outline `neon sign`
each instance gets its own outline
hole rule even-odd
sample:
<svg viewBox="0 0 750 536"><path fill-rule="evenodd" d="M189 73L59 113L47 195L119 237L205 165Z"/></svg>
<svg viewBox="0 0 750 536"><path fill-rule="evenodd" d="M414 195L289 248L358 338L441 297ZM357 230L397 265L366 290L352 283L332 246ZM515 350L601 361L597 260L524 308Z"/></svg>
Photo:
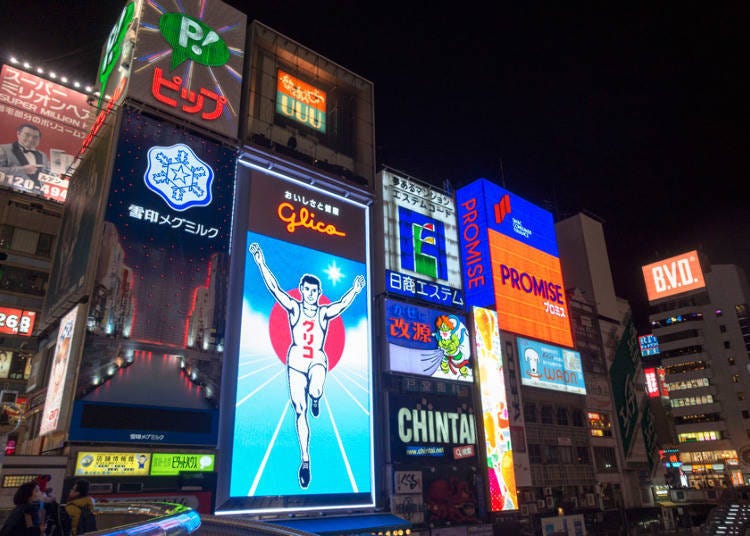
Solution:
<svg viewBox="0 0 750 536"><path fill-rule="evenodd" d="M523 385L580 394L586 394L585 386L580 353L575 351L518 337L517 342L521 374L521 381Z"/></svg>
<svg viewBox="0 0 750 536"><path fill-rule="evenodd" d="M277 96L276 109L277 113L322 133L326 133L326 93L319 89L279 69L277 76Z"/></svg>
<svg viewBox="0 0 750 536"><path fill-rule="evenodd" d="M147 187L162 198L169 207L177 211L184 211L195 206L209 206L212 200L211 189L214 176L213 169L200 159L190 147L182 143L178 143L169 147L153 146L148 151L147 158L148 166L144 174L144 180Z"/></svg>
<svg viewBox="0 0 750 536"><path fill-rule="evenodd" d="M184 112L190 114L196 114L200 112L200 118L209 121L217 120L222 114L227 101L226 97L208 89L201 87L197 93L182 85L182 77L175 75L169 80L163 77L163 72L161 68L155 67L151 86L153 97L158 101L173 108L178 108L178 102L176 97L180 98L182 103L180 109ZM174 91L177 95L173 97L162 93L163 88ZM215 102L212 110L208 111L204 109L206 102Z"/></svg>
<svg viewBox="0 0 750 536"><path fill-rule="evenodd" d="M229 49L226 44L213 29L201 21L181 13L166 13L159 19L159 28L166 41L172 46L172 55L171 68L173 69L189 58L202 65L215 67L224 65L229 61L230 55Z"/></svg>
<svg viewBox="0 0 750 536"><path fill-rule="evenodd" d="M298 227L306 228L322 234L333 236L345 237L346 233L339 230L332 224L327 224L322 221L314 221L316 214L305 207L300 208L299 214L296 213L295 208L291 203L285 202L278 205L277 213L279 219L286 224L286 231L293 234Z"/></svg>
<svg viewBox="0 0 750 536"><path fill-rule="evenodd" d="M101 92L97 106L101 108L102 100L106 92L107 85L112 72L122 53L122 45L126 34L134 18L135 6L134 2L130 2L123 10L118 21L112 29L108 38L99 71L100 90Z"/></svg>

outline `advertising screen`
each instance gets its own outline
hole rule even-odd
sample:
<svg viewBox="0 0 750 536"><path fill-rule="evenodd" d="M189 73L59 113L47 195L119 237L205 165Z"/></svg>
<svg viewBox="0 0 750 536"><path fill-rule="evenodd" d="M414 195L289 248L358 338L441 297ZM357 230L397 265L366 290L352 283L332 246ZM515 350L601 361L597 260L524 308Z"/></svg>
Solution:
<svg viewBox="0 0 750 536"><path fill-rule="evenodd" d="M151 459L151 454L147 453L129 452L79 452L77 456L74 475L79 476L145 476L149 474L149 466Z"/></svg>
<svg viewBox="0 0 750 536"><path fill-rule="evenodd" d="M67 198L68 178L62 176L72 163L93 120L93 108L87 102L87 95L9 65L4 65L0 74L0 186L61 203Z"/></svg>
<svg viewBox="0 0 750 536"><path fill-rule="evenodd" d="M552 215L486 180L480 179L457 191L458 214L466 300L469 305L488 307L493 305L498 313L501 330L535 338L568 347L573 346L565 289L558 253Z"/></svg>
<svg viewBox="0 0 750 536"><path fill-rule="evenodd" d="M151 458L150 474L153 476L167 476L178 475L183 472L212 472L214 469L215 455L202 453L152 453Z"/></svg>
<svg viewBox="0 0 750 536"><path fill-rule="evenodd" d="M705 287L705 283L697 252L694 250L641 267L642 268L648 299L652 301Z"/></svg>
<svg viewBox="0 0 750 536"><path fill-rule="evenodd" d="M218 432L218 403L220 392L228 278L228 255L234 188L235 157L232 150L175 125L167 124L140 112L124 108L103 228L97 239L100 245L95 267L95 290L89 302L90 310L70 436L73 440L142 443L215 445Z"/></svg>
<svg viewBox="0 0 750 536"><path fill-rule="evenodd" d="M658 398L660 394L658 382L657 373L655 368L643 368L646 384L646 391L649 398Z"/></svg>
<svg viewBox="0 0 750 536"><path fill-rule="evenodd" d="M282 116L290 119L300 124L322 133L326 133L326 123L327 103L326 92L291 75L279 68L277 76L276 112Z"/></svg>
<svg viewBox="0 0 750 536"><path fill-rule="evenodd" d="M249 220L245 233L241 323L235 398L225 403L234 410L228 500L221 511L274 511L288 509L322 509L346 506L372 506L374 502L372 428L372 378L370 340L368 206L281 176L276 176L242 165L238 172L250 180Z"/></svg>
<svg viewBox="0 0 750 536"><path fill-rule="evenodd" d="M586 395L586 390L583 373L580 352L518 337L517 342L521 375L521 380L523 385Z"/></svg>
<svg viewBox="0 0 750 536"><path fill-rule="evenodd" d="M0 307L0 334L13 335L29 337L32 335L36 318L37 312L5 307Z"/></svg>
<svg viewBox="0 0 750 536"><path fill-rule="evenodd" d="M128 91L129 97L148 104L176 117L233 138L237 136L245 42L246 15L218 0L191 0L162 6L153 2L139 2L135 16L140 19L131 69L132 76Z"/></svg>
<svg viewBox="0 0 750 536"><path fill-rule="evenodd" d="M650 333L649 335L639 336L639 344L641 352L641 357L646 357L660 354L658 338Z"/></svg>
<svg viewBox="0 0 750 536"><path fill-rule="evenodd" d="M487 482L490 501L490 511L518 510L518 505L510 426L510 419L506 391L505 378L497 314L489 309L473 307L472 311L476 350L477 369L479 377L481 409L484 426L487 466Z"/></svg>
<svg viewBox="0 0 750 536"><path fill-rule="evenodd" d="M84 305L79 305L74 308L60 320L55 349L51 367L44 408L40 425L39 436L53 432L68 423L61 423L61 417L63 400L66 389L70 391L69 380L69 366L71 359L77 357L72 354L77 346L77 339L80 335L76 333L78 325L79 315L85 315Z"/></svg>
<svg viewBox="0 0 750 536"><path fill-rule="evenodd" d="M387 299L385 303L386 316L385 321L390 371L430 377L438 379L444 379L473 382L473 363L469 333L463 316Z"/></svg>
<svg viewBox="0 0 750 536"><path fill-rule="evenodd" d="M381 174L383 194L386 283L388 292L445 306L463 308L463 299L461 291L461 275L458 256L458 242L455 203L450 195L433 187L403 176L389 170L383 170Z"/></svg>

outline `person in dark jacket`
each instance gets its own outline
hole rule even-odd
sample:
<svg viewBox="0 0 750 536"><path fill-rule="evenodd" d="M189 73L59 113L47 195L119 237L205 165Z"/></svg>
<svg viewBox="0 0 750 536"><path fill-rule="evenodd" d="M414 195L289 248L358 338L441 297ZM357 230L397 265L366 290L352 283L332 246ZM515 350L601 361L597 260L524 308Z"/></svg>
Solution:
<svg viewBox="0 0 750 536"><path fill-rule="evenodd" d="M46 527L43 513L44 511L42 504L43 498L38 483L34 481L30 481L21 485L15 493L13 500L15 507L0 530L0 536L41 536L45 533Z"/></svg>
<svg viewBox="0 0 750 536"><path fill-rule="evenodd" d="M71 532L72 536L81 533L80 523L83 509L86 509L95 514L94 503L89 494L89 480L81 479L76 481L72 489L70 490L65 508L71 519Z"/></svg>

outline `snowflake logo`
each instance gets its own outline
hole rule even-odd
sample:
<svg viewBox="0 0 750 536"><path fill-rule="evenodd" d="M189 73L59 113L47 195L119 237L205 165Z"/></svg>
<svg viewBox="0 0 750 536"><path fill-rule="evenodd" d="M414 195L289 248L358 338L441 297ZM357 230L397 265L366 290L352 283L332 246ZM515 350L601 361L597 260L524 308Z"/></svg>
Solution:
<svg viewBox="0 0 750 536"><path fill-rule="evenodd" d="M177 211L184 211L195 206L207 206L212 202L211 187L214 176L212 168L198 158L191 148L184 144L177 144L170 147L153 146L148 150L148 167L144 175L144 180L147 187L162 198L171 208Z"/></svg>

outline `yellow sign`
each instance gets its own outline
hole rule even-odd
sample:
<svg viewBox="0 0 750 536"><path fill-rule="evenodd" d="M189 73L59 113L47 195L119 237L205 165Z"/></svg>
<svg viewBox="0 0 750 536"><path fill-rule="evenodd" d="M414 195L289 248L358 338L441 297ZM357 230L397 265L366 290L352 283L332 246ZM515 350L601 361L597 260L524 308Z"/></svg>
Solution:
<svg viewBox="0 0 750 536"><path fill-rule="evenodd" d="M130 452L79 452L77 458L75 470L75 476L145 476L149 474L150 462L150 454L146 453Z"/></svg>

